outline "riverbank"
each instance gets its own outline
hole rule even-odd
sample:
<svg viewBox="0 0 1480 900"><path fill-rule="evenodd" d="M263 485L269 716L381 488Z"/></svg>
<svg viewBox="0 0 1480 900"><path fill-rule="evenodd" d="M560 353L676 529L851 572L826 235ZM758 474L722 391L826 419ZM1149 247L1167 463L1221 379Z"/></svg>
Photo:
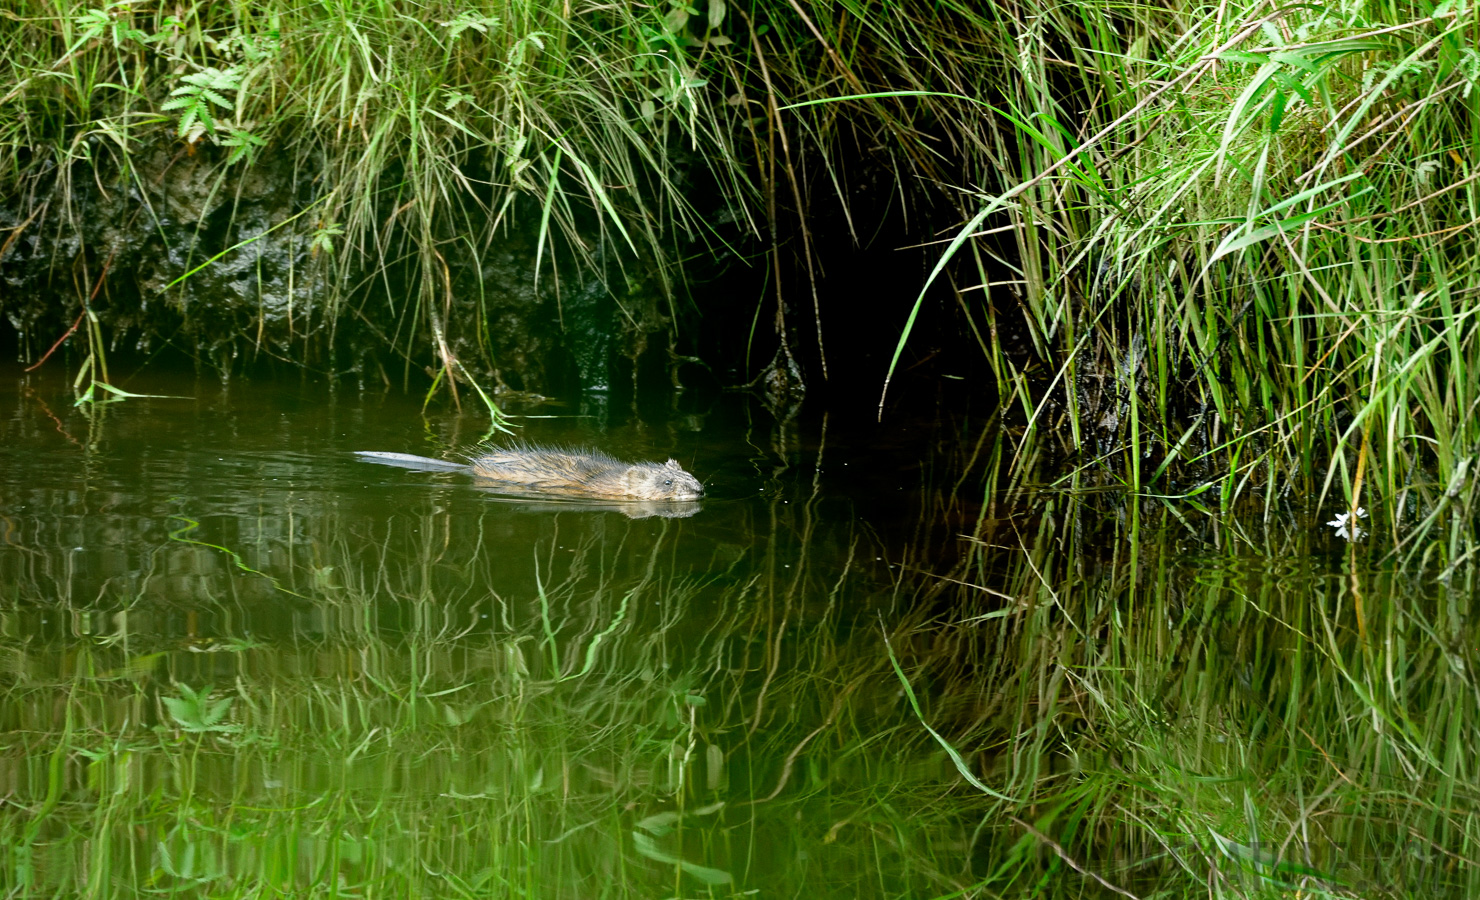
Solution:
<svg viewBox="0 0 1480 900"><path fill-rule="evenodd" d="M1218 507L1301 505L1332 515L1366 509L1370 538L1441 573L1472 556L1480 430L1477 344L1480 75L1475 12L1458 6L1307 7L1144 5L937 4L867 9L854 3L586 7L544 2L300 5L269 1L254 6L20 3L0 19L0 158L6 313L20 356L35 360L72 327L83 385L104 380L110 348L174 346L223 371L271 357L374 383L438 392L458 383L558 395L688 377L765 389L775 410L824 390L871 399L904 368L975 380L1022 433L1020 457L1043 445L1084 483ZM837 265L837 245L874 246Z"/></svg>

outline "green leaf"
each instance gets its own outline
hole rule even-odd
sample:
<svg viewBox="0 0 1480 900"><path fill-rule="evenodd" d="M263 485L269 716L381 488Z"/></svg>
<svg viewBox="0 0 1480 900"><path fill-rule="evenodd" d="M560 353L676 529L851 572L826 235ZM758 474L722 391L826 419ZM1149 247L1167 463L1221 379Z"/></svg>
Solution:
<svg viewBox="0 0 1480 900"><path fill-rule="evenodd" d="M229 127L229 135L219 141L220 146L233 148L227 160L227 166L243 159L250 159L258 148L265 146L266 141L247 130L239 128Z"/></svg>
<svg viewBox="0 0 1480 900"><path fill-rule="evenodd" d="M187 726L194 722L194 705L186 700L178 698L164 697L162 701L171 715L179 725Z"/></svg>
<svg viewBox="0 0 1480 900"><path fill-rule="evenodd" d="M1321 68L1315 60L1304 52L1296 52L1283 51L1270 54L1270 59L1285 65L1302 69L1314 75L1320 75Z"/></svg>
<svg viewBox="0 0 1480 900"><path fill-rule="evenodd" d="M960 230L932 269L911 309L901 333L887 371L878 407L878 412L881 419L889 385L922 306L927 292L933 283L957 252L975 232L978 226L994 211L1001 205L999 200L987 204Z"/></svg>
<svg viewBox="0 0 1480 900"><path fill-rule="evenodd" d="M169 399L195 399L189 396L171 395L141 394L128 392L106 383L100 381L95 383L96 386L121 398L146 398Z"/></svg>
<svg viewBox="0 0 1480 900"><path fill-rule="evenodd" d="M1222 241L1205 265L1204 270L1219 259L1280 234L1294 229L1374 189L1369 185L1356 192L1313 210L1287 217L1253 229L1241 236L1238 228ZM1359 171L1322 184L1292 196L1254 215L1245 223L1244 228L1260 219L1299 205L1325 191L1359 178L1365 177L1365 173Z"/></svg>
<svg viewBox="0 0 1480 900"><path fill-rule="evenodd" d="M217 701L213 702L206 708L203 720L206 725L214 725L221 721L232 704L232 698L228 697L224 697Z"/></svg>
<svg viewBox="0 0 1480 900"><path fill-rule="evenodd" d="M1215 55L1216 59L1232 62L1240 62L1261 65L1268 61L1268 55L1242 51L1228 51Z"/></svg>
<svg viewBox="0 0 1480 900"><path fill-rule="evenodd" d="M1268 131L1272 134L1278 131L1282 123L1283 117L1288 101L1288 94L1283 91L1278 91L1271 101L1268 124Z"/></svg>
<svg viewBox="0 0 1480 900"><path fill-rule="evenodd" d="M931 735L947 754L961 776L976 789L994 798L1011 803L1017 803L1018 801L989 787L978 779L956 749L940 734L926 722L916 695L896 657L892 647L886 636L885 645L889 660L897 677L901 684L908 702L917 719L927 732Z"/></svg>
<svg viewBox="0 0 1480 900"><path fill-rule="evenodd" d="M1226 119L1221 139L1215 155L1215 178L1221 173L1224 161L1237 135L1246 127L1249 117L1246 113L1281 65L1272 61L1264 64L1253 77L1231 107Z"/></svg>
<svg viewBox="0 0 1480 900"><path fill-rule="evenodd" d="M192 733L209 732L227 733L240 730L239 726L219 724L228 713L234 698L224 697L212 702L208 698L213 688L209 685L198 692L183 684L177 687L183 695L179 698L161 697L162 701L171 716L183 731Z"/></svg>
<svg viewBox="0 0 1480 900"><path fill-rule="evenodd" d="M455 41L461 36L463 32L471 29L485 35L491 30L497 28L499 21L496 17L484 15L471 11L464 11L451 21L438 23L448 29L450 39Z"/></svg>
<svg viewBox="0 0 1480 900"><path fill-rule="evenodd" d="M662 837L672 832L674 827L683 818L679 812L667 811L646 817L636 822L636 826L655 836Z"/></svg>
<svg viewBox="0 0 1480 900"><path fill-rule="evenodd" d="M670 865L676 865L680 870L703 883L709 885L730 884L733 880L731 874L722 870L697 865L662 851L651 837L635 830L632 834L636 851L641 855L658 862Z"/></svg>

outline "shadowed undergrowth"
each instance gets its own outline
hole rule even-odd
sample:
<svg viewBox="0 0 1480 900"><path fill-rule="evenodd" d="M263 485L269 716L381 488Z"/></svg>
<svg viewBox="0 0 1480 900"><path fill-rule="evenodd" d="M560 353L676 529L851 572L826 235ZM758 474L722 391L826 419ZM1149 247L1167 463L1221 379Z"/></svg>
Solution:
<svg viewBox="0 0 1480 900"><path fill-rule="evenodd" d="M1223 5L1215 13L1177 3L1074 5L1011 3L957 11L952 27L971 35L966 41L928 40L933 21L922 14L918 32L862 16L879 55L925 54L901 84L893 72L864 85L868 91L919 90L943 121L954 121L975 173L958 200L963 225L950 233L935 280L950 280L1030 448L1040 435L1085 482L1143 494L1194 498L1228 512L1256 499L1267 517L1288 500L1338 510L1371 507L1381 539L1404 559L1456 564L1472 556L1477 428L1475 305L1480 276L1473 250L1480 207L1476 172L1480 74L1475 12L1463 4ZM997 49L985 65L969 48Z"/></svg>

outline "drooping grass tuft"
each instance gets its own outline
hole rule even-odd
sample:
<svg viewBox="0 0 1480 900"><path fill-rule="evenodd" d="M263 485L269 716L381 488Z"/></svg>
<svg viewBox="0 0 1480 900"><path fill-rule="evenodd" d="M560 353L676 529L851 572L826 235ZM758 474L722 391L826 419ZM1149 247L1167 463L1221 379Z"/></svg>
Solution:
<svg viewBox="0 0 1480 900"><path fill-rule="evenodd" d="M1379 507L1383 539L1408 557L1430 545L1436 525L1471 521L1480 430L1474 299L1480 291L1480 256L1473 252L1480 205L1475 168L1480 75L1475 18L1457 6L1222 6L1214 16L1176 4L1028 4L951 5L952 27L971 40L942 42L939 21L921 10L839 21L835 45L874 43L864 58L922 56L920 64L868 74L859 97L906 89L882 99L852 101L895 109L908 102L947 131L974 172L959 195L959 220L932 280L962 269L979 273L960 299L985 343L1003 401L1016 408L1031 440L1063 442L1074 465L1132 493L1216 497L1222 509L1255 500L1267 515L1281 501L1338 510ZM1473 529L1465 525L1441 540L1443 560L1467 558L1475 545Z"/></svg>
<svg viewBox="0 0 1480 900"><path fill-rule="evenodd" d="M388 290L374 326L407 356L429 350L445 375L462 377L456 346L486 350L487 310L479 306L472 322L449 317L455 271L481 272L484 255L504 234L538 220L538 277L555 282L557 265L655 264L660 282L672 289L674 242L710 234L687 193L697 165L737 209L746 209L753 194L733 146L738 115L699 72L721 66L729 21L716 4L707 19L647 7L606 6L571 11L568 4L510 0L473 3L177 4L25 2L8 9L0 35L0 82L13 86L0 99L0 171L9 172L12 201L37 216L20 229L78 231L82 223L68 184L112 165L136 178L171 178L170 172L137 172L135 157L154 145L216 161L226 194L260 161L312 174L316 205L308 229L314 264L325 268L323 315L332 325L356 287L394 270L409 290ZM284 353L311 356L317 335L270 333ZM181 276L228 247L189 248Z"/></svg>

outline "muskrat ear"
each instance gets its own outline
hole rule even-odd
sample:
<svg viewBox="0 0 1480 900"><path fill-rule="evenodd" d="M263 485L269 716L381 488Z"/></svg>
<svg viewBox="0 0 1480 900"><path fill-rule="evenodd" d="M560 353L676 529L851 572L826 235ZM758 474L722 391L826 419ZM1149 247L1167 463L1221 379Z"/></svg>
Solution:
<svg viewBox="0 0 1480 900"><path fill-rule="evenodd" d="M670 458L665 462L665 467L681 471L681 465L674 459Z"/></svg>

